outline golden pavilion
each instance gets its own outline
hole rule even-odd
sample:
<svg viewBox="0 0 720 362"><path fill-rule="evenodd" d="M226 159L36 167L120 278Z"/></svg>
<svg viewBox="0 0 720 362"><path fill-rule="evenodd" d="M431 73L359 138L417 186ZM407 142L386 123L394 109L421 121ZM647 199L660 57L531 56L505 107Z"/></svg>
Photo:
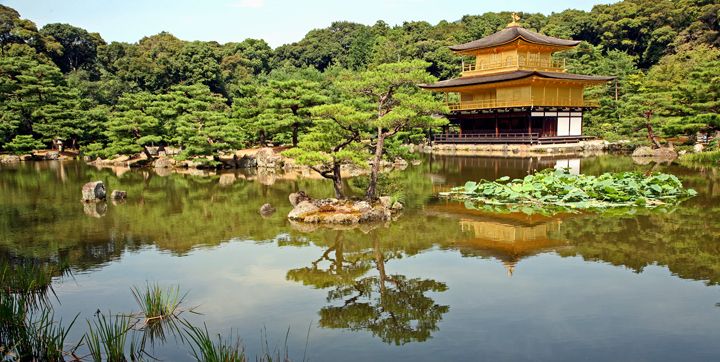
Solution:
<svg viewBox="0 0 720 362"><path fill-rule="evenodd" d="M449 47L457 54L464 57L474 57L474 63L463 64L461 77L420 86L425 89L444 93L450 112L448 119L459 127L459 131L434 135L435 143L557 143L577 142L586 138L582 134L582 121L584 112L598 105L584 98L584 89L589 86L604 84L615 78L610 76L594 76L566 73L564 61L553 60L553 53L566 50L578 45L579 41L551 37L528 30L519 25L517 15L513 14L513 21L501 31L477 40Z"/></svg>

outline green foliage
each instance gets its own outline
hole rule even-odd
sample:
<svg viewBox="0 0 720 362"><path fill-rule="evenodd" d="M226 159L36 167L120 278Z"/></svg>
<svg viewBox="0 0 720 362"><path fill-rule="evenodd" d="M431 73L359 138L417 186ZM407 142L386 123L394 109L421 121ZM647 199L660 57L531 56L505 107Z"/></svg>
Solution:
<svg viewBox="0 0 720 362"><path fill-rule="evenodd" d="M466 207L473 208L478 205L518 207L520 211L527 213L546 210L551 212L568 211L579 209L599 209L625 207L652 207L679 202L697 194L695 190L684 188L680 180L674 175L658 173L647 176L635 172L605 173L599 176L583 175L574 175L563 169L547 169L520 179L511 180L506 176L493 181L468 182L462 187L454 188L451 192L442 194L453 199L466 200Z"/></svg>
<svg viewBox="0 0 720 362"><path fill-rule="evenodd" d="M105 42L99 35L68 24L47 24L41 29L11 8L0 4L0 147L18 135L30 135L46 143L57 137L71 146L106 145L106 155L138 153L148 145L182 146L185 159L268 142L297 145L301 135L314 126L309 109L322 104L349 103L361 111L381 111L372 126L390 129L403 122L402 129L425 129L438 125L426 119L428 111L435 100L428 92L418 93L411 81L403 83L400 77L420 83L459 76L460 62L447 46L474 40L504 28L510 19L510 12L490 12L479 15L466 15L456 22L441 21L435 25L418 20L391 26L381 21L370 26L349 22L333 22L329 27L308 32L302 40L273 49L264 41L255 39L223 44L199 41L184 41L166 32L148 36L135 43ZM687 135L718 129L718 82L720 31L718 16L720 5L710 1L626 0L614 4L594 6L591 11L569 10L552 14L520 13L522 26L545 34L584 41L579 48L558 56L567 57L570 71L585 74L616 75L619 81L587 90L586 96L600 100L600 107L586 116L586 133L612 139L642 137L643 111L654 110L651 122L663 136ZM374 82L374 92L396 84L403 94L392 94L393 111L376 107L381 93L370 94L367 85ZM397 135L402 141L414 143L426 137L415 131L410 139ZM390 154L402 152L389 140Z"/></svg>
<svg viewBox="0 0 720 362"><path fill-rule="evenodd" d="M39 32L43 35L54 39L60 44L61 50L51 55L52 59L60 68L64 72L95 66L95 61L98 46L106 44L98 33L90 34L84 29L67 24L54 23L45 25Z"/></svg>
<svg viewBox="0 0 720 362"><path fill-rule="evenodd" d="M79 99L77 93L66 86L62 73L53 65L45 63L36 56L24 55L11 55L0 57L0 113L0 143L6 142L15 135L35 133L41 136L44 141L48 142L54 138L69 139L78 139L82 131L75 122L79 109Z"/></svg>
<svg viewBox="0 0 720 362"><path fill-rule="evenodd" d="M15 154L19 155L29 153L36 149L40 149L44 147L43 143L39 141L34 139L32 135L17 135L9 142L4 145L5 149Z"/></svg>

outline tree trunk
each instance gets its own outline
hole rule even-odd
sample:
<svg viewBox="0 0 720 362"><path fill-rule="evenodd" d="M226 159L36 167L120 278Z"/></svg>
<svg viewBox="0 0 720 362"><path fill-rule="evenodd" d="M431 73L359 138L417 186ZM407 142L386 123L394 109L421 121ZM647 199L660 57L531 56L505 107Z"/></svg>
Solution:
<svg viewBox="0 0 720 362"><path fill-rule="evenodd" d="M648 137L652 144L653 144L654 148L661 148L661 146L654 133L653 128L649 121L647 123L646 121L646 126L648 134Z"/></svg>
<svg viewBox="0 0 720 362"><path fill-rule="evenodd" d="M153 158L153 157L149 151L147 147L143 146L143 151L146 156L148 160L152 160Z"/></svg>
<svg viewBox="0 0 720 362"><path fill-rule="evenodd" d="M263 147L265 146L266 138L265 132L264 130L260 130L259 135L259 142L262 148Z"/></svg>
<svg viewBox="0 0 720 362"><path fill-rule="evenodd" d="M332 176L334 190L335 192L335 197L338 199L346 199L343 190L343 186L342 177L340 171L340 163L335 161L333 165L333 178Z"/></svg>
<svg viewBox="0 0 720 362"><path fill-rule="evenodd" d="M374 201L377 197L377 182L378 176L380 169L380 164L382 157L384 149L384 140L385 136L382 131L382 127L378 127L378 134L376 148L370 175L370 179L368 187L366 191L366 198L370 201Z"/></svg>
<svg viewBox="0 0 720 362"><path fill-rule="evenodd" d="M292 126L292 143L293 147L297 147L298 141L298 132L299 124L298 122L294 122Z"/></svg>

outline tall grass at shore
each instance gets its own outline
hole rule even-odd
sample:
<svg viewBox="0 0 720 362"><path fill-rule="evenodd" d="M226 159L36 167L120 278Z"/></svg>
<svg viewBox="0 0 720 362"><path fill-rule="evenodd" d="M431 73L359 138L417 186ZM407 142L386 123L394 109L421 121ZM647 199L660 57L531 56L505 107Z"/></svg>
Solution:
<svg viewBox="0 0 720 362"><path fill-rule="evenodd" d="M713 150L715 151L710 151L694 153L683 155L680 159L680 163L690 165L695 165L720 166L720 150Z"/></svg>

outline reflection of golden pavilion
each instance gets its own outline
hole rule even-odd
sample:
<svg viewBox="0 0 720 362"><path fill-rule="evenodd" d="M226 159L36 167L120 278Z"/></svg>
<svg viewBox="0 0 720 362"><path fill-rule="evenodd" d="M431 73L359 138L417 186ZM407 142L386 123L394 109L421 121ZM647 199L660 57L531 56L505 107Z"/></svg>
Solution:
<svg viewBox="0 0 720 362"><path fill-rule="evenodd" d="M559 230L562 223L562 215L551 217L539 215L527 215L520 213L502 214L466 209L462 203L448 201L428 206L428 211L433 214L446 216L457 219L462 230L471 237L467 239L455 240L450 247L457 249L464 255L496 258L502 262L511 277L515 267L520 260L540 253L554 250L567 244L563 241L552 239L551 234Z"/></svg>

